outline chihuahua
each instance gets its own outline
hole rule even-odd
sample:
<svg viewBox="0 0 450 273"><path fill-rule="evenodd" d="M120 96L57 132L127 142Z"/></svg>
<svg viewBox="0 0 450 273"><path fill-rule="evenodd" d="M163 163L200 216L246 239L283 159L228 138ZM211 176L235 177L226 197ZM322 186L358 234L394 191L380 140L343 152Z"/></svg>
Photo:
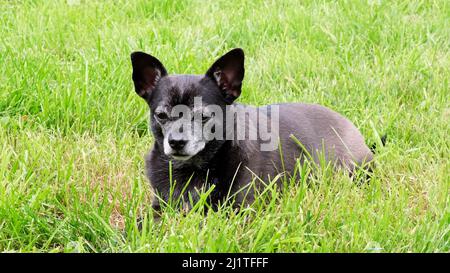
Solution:
<svg viewBox="0 0 450 273"><path fill-rule="evenodd" d="M334 169L345 169L352 173L358 168L364 167L373 160L373 153L366 145L363 137L359 131L348 119L326 107L314 104L294 103L273 104L261 107L254 107L236 103L235 100L240 96L244 77L244 51L237 47L216 60L204 75L169 75L165 67L157 58L142 52L131 53L132 77L136 93L146 101L150 109L150 118L151 130L155 140L152 150L146 157L146 173L156 194L152 206L157 212L161 207L161 202L169 202L169 198L188 200L192 203L198 200L200 189L211 189L208 199L212 207L216 207L231 196L236 207L246 204L251 204L255 197L255 188L248 185L256 183L256 189L264 187L264 181L269 181L278 175L292 175L297 165L311 162L317 165L322 161L332 164Z"/></svg>

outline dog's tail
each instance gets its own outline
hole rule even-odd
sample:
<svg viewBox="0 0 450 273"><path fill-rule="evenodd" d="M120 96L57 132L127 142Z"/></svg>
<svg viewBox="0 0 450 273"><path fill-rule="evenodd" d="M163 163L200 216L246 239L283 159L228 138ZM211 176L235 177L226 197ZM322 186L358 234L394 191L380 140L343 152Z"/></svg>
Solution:
<svg viewBox="0 0 450 273"><path fill-rule="evenodd" d="M387 134L385 134L380 137L380 138L382 146L385 146L387 141ZM371 152L375 154L377 149L377 143L375 142L371 145L370 150L373 151Z"/></svg>

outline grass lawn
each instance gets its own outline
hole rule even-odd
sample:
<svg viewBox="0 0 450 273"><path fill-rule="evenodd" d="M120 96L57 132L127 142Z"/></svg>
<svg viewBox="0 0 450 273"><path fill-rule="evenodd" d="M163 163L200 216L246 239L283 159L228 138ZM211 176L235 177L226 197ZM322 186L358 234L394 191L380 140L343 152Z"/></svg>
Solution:
<svg viewBox="0 0 450 273"><path fill-rule="evenodd" d="M0 251L79 252L371 252L450 252L450 165L449 160L450 138L450 1L230 1L110 1L13 1L0 1ZM160 223L153 223L150 216L151 189L144 173L144 157L154 141L148 130L148 107L135 93L131 77L130 53L138 49L159 57L170 73L203 74L216 58L235 46L246 51L246 76L239 102L256 105L297 101L323 104L347 116L362 131L367 143L378 142L381 134L388 133L388 145L378 148L376 173L370 184L357 187L345 174L319 175L307 183L301 179L289 190L282 194L272 191L252 207L234 215L227 207L204 216L198 209L185 215L167 210ZM146 216L143 232L139 232L135 223L138 216Z"/></svg>

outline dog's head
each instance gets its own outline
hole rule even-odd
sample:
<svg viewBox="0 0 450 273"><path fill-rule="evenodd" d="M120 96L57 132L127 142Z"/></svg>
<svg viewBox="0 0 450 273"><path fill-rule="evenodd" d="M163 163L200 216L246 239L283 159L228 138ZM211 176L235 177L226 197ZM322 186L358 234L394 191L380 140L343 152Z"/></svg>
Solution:
<svg viewBox="0 0 450 273"><path fill-rule="evenodd" d="M217 115L220 111L224 112L226 106L232 104L235 99L239 97L244 76L244 51L238 48L230 51L217 60L204 75L169 75L161 62L154 57L142 52L135 52L130 55L133 68L132 76L136 93L147 102L150 108L151 127L157 143L162 147L166 155L177 160L187 160L201 153L207 154L215 152L223 142L223 128L226 128L226 120L224 115Z"/></svg>

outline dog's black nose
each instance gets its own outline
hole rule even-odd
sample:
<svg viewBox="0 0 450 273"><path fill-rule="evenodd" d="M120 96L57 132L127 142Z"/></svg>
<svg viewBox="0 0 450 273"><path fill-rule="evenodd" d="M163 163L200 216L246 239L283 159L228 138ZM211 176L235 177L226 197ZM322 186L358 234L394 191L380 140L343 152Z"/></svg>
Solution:
<svg viewBox="0 0 450 273"><path fill-rule="evenodd" d="M180 150L186 145L187 141L182 139L177 139L169 138L168 142L171 148L175 150Z"/></svg>

